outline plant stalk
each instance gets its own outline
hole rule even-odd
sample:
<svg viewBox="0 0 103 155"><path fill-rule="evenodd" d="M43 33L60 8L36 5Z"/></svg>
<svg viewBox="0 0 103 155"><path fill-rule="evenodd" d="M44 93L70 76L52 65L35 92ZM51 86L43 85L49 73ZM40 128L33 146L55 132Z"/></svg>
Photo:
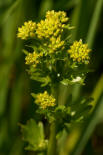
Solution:
<svg viewBox="0 0 103 155"><path fill-rule="evenodd" d="M50 136L49 140L48 149L47 155L56 155L56 124L54 121L52 124L51 122L50 131Z"/></svg>
<svg viewBox="0 0 103 155"><path fill-rule="evenodd" d="M50 133L49 142L48 146L47 155L56 155L56 123L54 120L50 125ZM56 105L58 101L57 100L57 95L58 97L57 92L58 86L56 85L52 85L51 90L52 95L54 96L56 100Z"/></svg>

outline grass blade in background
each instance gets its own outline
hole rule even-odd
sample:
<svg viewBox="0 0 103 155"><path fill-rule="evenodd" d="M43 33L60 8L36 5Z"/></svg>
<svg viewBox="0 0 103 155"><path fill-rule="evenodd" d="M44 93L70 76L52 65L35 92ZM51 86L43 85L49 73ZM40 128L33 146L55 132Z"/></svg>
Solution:
<svg viewBox="0 0 103 155"><path fill-rule="evenodd" d="M10 74L12 66L14 62L14 54L15 54L14 50L15 46L13 45L15 45L16 29L17 24L18 20L17 21L18 17L17 19L19 8L18 11L12 14L8 20L2 25L2 30L3 34L2 39L3 45L6 45L2 47L1 54L2 59L1 60L0 71L1 69L0 82L0 88L1 86L0 91L0 115L2 115L4 113L7 99L7 95L9 87ZM16 22L14 22L15 20L16 18Z"/></svg>
<svg viewBox="0 0 103 155"><path fill-rule="evenodd" d="M53 0L43 0L41 3L39 12L39 16L40 18L45 15L46 11L51 10L53 7Z"/></svg>
<svg viewBox="0 0 103 155"><path fill-rule="evenodd" d="M103 91L103 76L102 74L96 86L95 87L95 88L91 96L92 96L94 100L91 104L93 105L92 111L94 109L97 102L100 96Z"/></svg>
<svg viewBox="0 0 103 155"><path fill-rule="evenodd" d="M103 110L102 112L103 106L103 93L102 93L97 103L95 108L89 121L87 126L86 127L82 132L82 136L81 134L80 139L78 142L76 146L76 148L74 148L73 153L70 155L80 155L84 148L87 142L95 128L96 125L102 120L103 120Z"/></svg>
<svg viewBox="0 0 103 155"><path fill-rule="evenodd" d="M95 100L91 103L93 106L92 114L90 119L86 127L82 132L82 134L78 143L75 149L74 150L72 155L79 155L83 149L91 135L95 127L99 122L103 120L103 75L102 75L97 84L93 92L92 96L94 99Z"/></svg>
<svg viewBox="0 0 103 155"><path fill-rule="evenodd" d="M87 41L89 45L89 47L92 47L94 40L95 36L98 23L101 11L102 11L103 5L103 0L97 0L95 7L95 8L92 19L90 25L87 37Z"/></svg>
<svg viewBox="0 0 103 155"><path fill-rule="evenodd" d="M17 125L20 119L20 116L22 108L23 93L24 80L25 82L24 77L21 73L20 77L17 78L15 82L14 86L12 90L11 99L11 104L10 113L10 117L11 131L15 131L16 128L17 130L18 125Z"/></svg>
<svg viewBox="0 0 103 155"><path fill-rule="evenodd" d="M1 74L0 77L0 116L2 116L5 110L7 98L6 99L7 96L9 84L9 79L10 81L9 77L10 73L9 74L11 66L12 65L5 66L7 65L5 65L1 66L1 67L0 71L1 69L0 74Z"/></svg>
<svg viewBox="0 0 103 155"><path fill-rule="evenodd" d="M17 137L14 143L13 144L11 149L9 155L24 155L23 150L23 142L21 141L21 137ZM15 152L15 150L16 150L16 151Z"/></svg>
<svg viewBox="0 0 103 155"><path fill-rule="evenodd" d="M5 23L8 19L10 16L11 15L13 14L19 5L21 1L22 0L17 0L13 2L7 9L3 14L1 17L2 17L1 24Z"/></svg>

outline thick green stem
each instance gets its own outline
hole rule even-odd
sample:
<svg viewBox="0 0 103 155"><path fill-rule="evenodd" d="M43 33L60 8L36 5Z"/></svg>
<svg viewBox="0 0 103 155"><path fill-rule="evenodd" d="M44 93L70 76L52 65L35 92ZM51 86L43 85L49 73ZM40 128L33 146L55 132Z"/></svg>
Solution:
<svg viewBox="0 0 103 155"><path fill-rule="evenodd" d="M56 155L56 123L54 122L53 121L50 125L50 133L49 142L48 146L47 155ZM56 100L56 105L57 103L57 87L58 89L57 85L52 85L51 92L53 96L54 96Z"/></svg>
<svg viewBox="0 0 103 155"><path fill-rule="evenodd" d="M53 122L50 127L50 135L49 142L47 155L56 155L56 124Z"/></svg>

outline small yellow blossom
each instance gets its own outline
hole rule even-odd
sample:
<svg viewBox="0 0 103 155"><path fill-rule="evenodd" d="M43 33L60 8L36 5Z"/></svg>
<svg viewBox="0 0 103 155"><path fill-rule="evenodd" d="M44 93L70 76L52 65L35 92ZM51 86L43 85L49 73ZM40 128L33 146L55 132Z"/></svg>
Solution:
<svg viewBox="0 0 103 155"><path fill-rule="evenodd" d="M56 39L54 36L50 38L50 44L48 46L50 49L50 51L48 52L52 53L58 49L61 48L62 50L64 46L62 45L64 45L64 41L61 40L61 36L59 35Z"/></svg>
<svg viewBox="0 0 103 155"><path fill-rule="evenodd" d="M42 53L39 54L34 51L33 53L29 53L25 58L26 62L26 64L31 65L33 65L35 68L36 66L39 62L38 57L39 59L42 55Z"/></svg>
<svg viewBox="0 0 103 155"><path fill-rule="evenodd" d="M36 104L41 105L39 106L43 109L46 109L47 107L51 107L55 106L55 98L48 94L46 90L44 93L37 94L35 102Z"/></svg>
<svg viewBox="0 0 103 155"><path fill-rule="evenodd" d="M47 11L46 16L47 19L51 19L52 18L57 19L62 23L64 23L68 21L68 17L66 17L66 12L62 11L55 12L54 10L50 11Z"/></svg>
<svg viewBox="0 0 103 155"><path fill-rule="evenodd" d="M55 36L55 37L62 32L63 32L63 29L65 25L65 22L69 21L68 20L67 16L66 18L66 13L62 11L56 12L53 10L54 11L49 11L46 13L46 17L45 20L41 20L37 25L36 33L38 37L38 38L42 39L43 38L47 38L45 39L52 37L50 36Z"/></svg>
<svg viewBox="0 0 103 155"><path fill-rule="evenodd" d="M35 36L36 24L35 22L29 21L27 22L25 22L23 26L18 28L18 32L17 36L22 39L27 39L29 37L34 37Z"/></svg>
<svg viewBox="0 0 103 155"><path fill-rule="evenodd" d="M85 63L85 62L89 62L89 58L90 60L89 56L89 52L92 51L88 48L88 44L84 44L83 45L82 40L78 41L75 41L71 47L70 45L70 50L69 48L68 52L70 55L70 56L73 60L74 61Z"/></svg>

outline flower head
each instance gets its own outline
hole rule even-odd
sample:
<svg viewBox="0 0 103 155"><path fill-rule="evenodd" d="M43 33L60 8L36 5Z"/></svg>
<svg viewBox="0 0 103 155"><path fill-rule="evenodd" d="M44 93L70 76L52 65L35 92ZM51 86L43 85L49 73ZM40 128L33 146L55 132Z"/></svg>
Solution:
<svg viewBox="0 0 103 155"><path fill-rule="evenodd" d="M26 62L26 64L31 65L33 65L33 67L37 67L35 66L39 63L39 59L42 55L42 53L39 54L34 51L33 53L29 53L25 58Z"/></svg>
<svg viewBox="0 0 103 155"><path fill-rule="evenodd" d="M46 109L47 107L51 107L55 106L55 98L48 94L46 90L44 93L37 94L36 96L35 103L39 105L41 105L39 106L43 109Z"/></svg>
<svg viewBox="0 0 103 155"><path fill-rule="evenodd" d="M69 21L68 20L67 16L66 18L66 13L62 11L56 12L53 10L52 11L48 11L46 14L46 16L45 20L41 20L37 25L36 33L39 39L40 37L40 39L47 38L45 39L52 37L50 36L55 36L55 37L62 32L63 32L63 29L65 25L65 22Z"/></svg>
<svg viewBox="0 0 103 155"><path fill-rule="evenodd" d="M85 63L85 62L89 62L90 57L89 59L89 52L92 50L89 49L87 44L83 44L81 39L80 41L79 41L75 41L71 47L70 45L70 49L68 51L69 55L70 53L70 58L72 58L74 62L75 61Z"/></svg>
<svg viewBox="0 0 103 155"><path fill-rule="evenodd" d="M23 26L18 28L18 32L17 36L22 39L27 39L29 37L34 37L35 36L35 32L34 34L36 27L36 23L31 21L27 21L29 22L25 22Z"/></svg>
<svg viewBox="0 0 103 155"><path fill-rule="evenodd" d="M64 23L68 21L68 17L67 17L65 12L64 11L60 11L56 12L53 10L51 11L47 11L46 16L47 19L52 19L50 18L57 19L60 21L58 22Z"/></svg>
<svg viewBox="0 0 103 155"><path fill-rule="evenodd" d="M56 39L54 36L50 38L50 44L48 46L50 49L50 51L48 52L52 53L58 49L63 49L64 45L64 41L62 39L61 41L61 36L59 35Z"/></svg>

